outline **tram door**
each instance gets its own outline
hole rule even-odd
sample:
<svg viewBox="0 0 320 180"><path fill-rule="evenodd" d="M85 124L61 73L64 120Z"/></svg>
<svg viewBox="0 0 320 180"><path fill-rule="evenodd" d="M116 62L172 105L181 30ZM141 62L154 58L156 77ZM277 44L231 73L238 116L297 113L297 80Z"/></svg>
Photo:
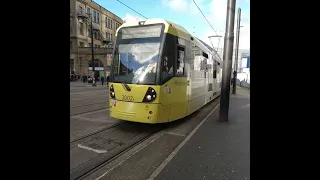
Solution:
<svg viewBox="0 0 320 180"><path fill-rule="evenodd" d="M187 81L185 67L185 47L177 44L176 49L176 56L174 64L175 64L174 73L175 79L173 82L172 95L174 95L172 99L172 102L170 112L170 119L177 119L181 118L185 116L187 110L188 98L186 94L187 94Z"/></svg>

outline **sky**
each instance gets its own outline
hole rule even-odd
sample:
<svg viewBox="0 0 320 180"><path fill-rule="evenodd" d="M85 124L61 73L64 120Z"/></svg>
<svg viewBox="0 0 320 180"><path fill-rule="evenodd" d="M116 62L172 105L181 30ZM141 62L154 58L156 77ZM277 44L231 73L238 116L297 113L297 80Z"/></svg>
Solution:
<svg viewBox="0 0 320 180"><path fill-rule="evenodd" d="M116 0L94 0L94 1L126 21L135 20L145 20L144 16L150 19L153 18L162 18L182 26L188 30L188 32L207 43L208 45L212 46L208 36L215 35L219 35L224 36L225 34L227 7L227 0L194 0L197 4L211 25L211 27L192 0L119 0L123 3L135 10L134 11L130 9ZM237 13L238 8L241 8L241 25L239 43L239 49L250 49L250 0L236 0L235 25L236 29ZM211 39L212 43L215 48L223 48L224 38L219 38L215 37ZM135 12L137 10L142 16Z"/></svg>

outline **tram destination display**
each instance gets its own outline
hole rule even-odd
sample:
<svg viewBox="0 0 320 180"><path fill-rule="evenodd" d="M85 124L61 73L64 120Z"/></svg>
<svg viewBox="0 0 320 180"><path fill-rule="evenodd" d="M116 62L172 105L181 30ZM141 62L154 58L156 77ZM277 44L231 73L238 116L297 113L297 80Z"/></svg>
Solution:
<svg viewBox="0 0 320 180"><path fill-rule="evenodd" d="M157 26L137 27L133 28L126 28L122 29L122 39L126 39L141 38L147 38L160 37L161 33L161 29L162 27L161 25L157 25Z"/></svg>

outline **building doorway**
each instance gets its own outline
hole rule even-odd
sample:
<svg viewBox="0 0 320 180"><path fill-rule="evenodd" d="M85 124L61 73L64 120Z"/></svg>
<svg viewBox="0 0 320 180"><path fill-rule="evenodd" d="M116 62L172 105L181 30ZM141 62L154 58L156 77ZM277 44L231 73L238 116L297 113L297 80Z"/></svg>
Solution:
<svg viewBox="0 0 320 180"><path fill-rule="evenodd" d="M93 68L92 67L94 66L95 72L94 72L96 76L100 77L102 74L104 74L104 65L102 61L99 59L95 59L94 61L94 65L91 59L91 61L89 61L89 71L92 71ZM99 72L102 71L103 73L101 73Z"/></svg>

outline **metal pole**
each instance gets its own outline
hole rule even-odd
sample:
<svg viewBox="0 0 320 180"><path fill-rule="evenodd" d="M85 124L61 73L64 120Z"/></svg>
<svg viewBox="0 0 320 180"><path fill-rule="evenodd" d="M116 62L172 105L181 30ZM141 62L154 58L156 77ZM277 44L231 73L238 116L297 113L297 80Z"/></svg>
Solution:
<svg viewBox="0 0 320 180"><path fill-rule="evenodd" d="M240 29L241 13L241 8L238 8L238 12L237 27L236 43L235 56L234 72L233 83L233 92L231 93L236 94L236 82L237 78L238 64L238 59L239 43Z"/></svg>
<svg viewBox="0 0 320 180"><path fill-rule="evenodd" d="M91 46L92 44L91 48L92 58L92 62L93 66L92 64L93 78L93 82L92 86L96 86L95 77L95 69L94 54L94 42L93 37L94 39L93 34L93 27L92 18L92 14L90 14L91 30Z"/></svg>
<svg viewBox="0 0 320 180"><path fill-rule="evenodd" d="M77 50L77 54L78 64L79 62L78 67L79 65L78 75L81 76L81 72L80 74L81 70L80 72L81 68L81 64L79 56L79 44Z"/></svg>
<svg viewBox="0 0 320 180"><path fill-rule="evenodd" d="M228 121L229 102L230 94L230 81L231 75L232 57L233 53L234 35L234 26L235 12L235 8L236 0L228 0L227 5L226 29L224 41L223 66L223 72L221 88L220 109L219 117L219 121L224 122Z"/></svg>

